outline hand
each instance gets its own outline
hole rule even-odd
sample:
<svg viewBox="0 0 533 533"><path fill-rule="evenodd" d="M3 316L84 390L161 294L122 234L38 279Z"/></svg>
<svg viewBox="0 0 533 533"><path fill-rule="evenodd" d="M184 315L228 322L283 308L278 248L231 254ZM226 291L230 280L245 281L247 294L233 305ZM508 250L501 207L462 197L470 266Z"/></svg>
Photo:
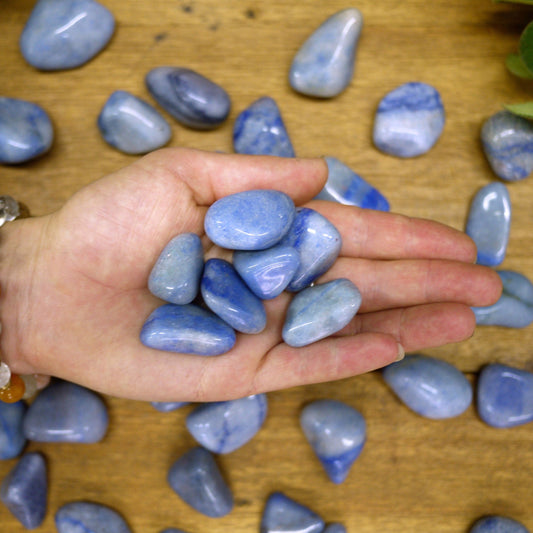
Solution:
<svg viewBox="0 0 533 533"><path fill-rule="evenodd" d="M309 383L334 380L369 371L391 363L406 351L414 351L468 338L476 327L470 306L488 306L497 300L502 289L498 276L490 269L475 265L475 244L464 234L435 222L310 200L319 192L328 176L325 161L217 154L181 149L167 149L150 154L135 163L80 190L60 210L52 215L12 222L2 228L0 252L2 347L4 358L15 372L57 376L112 395L155 401L205 401L235 398L255 393ZM147 279L154 262L167 242L178 233L194 232L202 236L207 255L219 255L203 233L203 221L207 208L217 199L237 191L268 187L288 193L298 206L305 203L328 217L344 236L341 256L323 280L348 276L361 291L364 303L353 321L339 334L303 348L291 348L280 340L284 314L290 298L286 293L265 303L268 319L266 331L256 335L238 335L234 349L224 355L208 357L151 350L140 343L139 332L148 314L161 303L147 291Z"/></svg>

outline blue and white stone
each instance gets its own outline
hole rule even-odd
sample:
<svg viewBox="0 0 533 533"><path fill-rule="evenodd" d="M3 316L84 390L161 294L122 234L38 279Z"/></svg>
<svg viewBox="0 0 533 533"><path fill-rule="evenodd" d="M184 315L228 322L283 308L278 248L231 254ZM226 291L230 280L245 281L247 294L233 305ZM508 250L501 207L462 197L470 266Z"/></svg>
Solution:
<svg viewBox="0 0 533 533"><path fill-rule="evenodd" d="M287 287L289 291L297 292L311 284L331 267L339 255L342 245L342 239L340 234L333 224L316 211L308 208L299 208L296 217L286 236L282 240L280 245L293 247L298 252L300 259L300 264L293 278Z"/></svg>
<svg viewBox="0 0 533 533"><path fill-rule="evenodd" d="M328 98L336 96L345 90L353 78L357 44L363 25L363 16L357 8L348 8L338 12L331 16L320 25L303 44L295 56L290 69L289 80L291 87L296 91L309 96Z"/></svg>
<svg viewBox="0 0 533 533"><path fill-rule="evenodd" d="M152 106L138 97L126 91L118 90L110 95L98 117L97 124L104 139L109 145L127 154L144 154L162 147L169 142L172 134L170 126L163 116Z"/></svg>
<svg viewBox="0 0 533 533"><path fill-rule="evenodd" d="M292 199L285 193L273 190L250 190L229 195L218 200L210 206L205 216L204 227L207 235L212 242L222 247L237 250L262 250L275 245L286 235L296 216L296 210Z"/></svg>
<svg viewBox="0 0 533 533"><path fill-rule="evenodd" d="M174 237L164 248L151 271L148 281L148 287L151 293L165 301L179 305L189 304L196 298L199 292L200 284L204 263L202 242L199 236L193 233L184 233Z"/></svg>
<svg viewBox="0 0 533 533"><path fill-rule="evenodd" d="M234 504L232 492L223 478L212 454L202 447L196 447L183 454L169 469L167 480L171 487L182 500L199 512L207 516L215 518L224 516L231 512Z"/></svg>
<svg viewBox="0 0 533 533"><path fill-rule="evenodd" d="M366 439L366 423L364 417L356 410L350 406L340 401L326 399L312 402L303 409L300 416L300 423L303 431L313 450L323 466L331 481L338 484L344 482L354 462L362 452Z"/></svg>
<svg viewBox="0 0 533 533"><path fill-rule="evenodd" d="M131 533L130 529L123 517L116 511L102 504L83 501L74 501L65 504L58 509L55 515L55 523L58 533L105 533L109 532L118 533Z"/></svg>
<svg viewBox="0 0 533 533"><path fill-rule="evenodd" d="M488 425L499 428L507 428L522 425L533 421L533 373L506 365L496 363L485 366L480 373L477 388L477 408L480 418Z"/></svg>
<svg viewBox="0 0 533 533"><path fill-rule="evenodd" d="M234 251L232 263L234 267L253 293L261 299L272 299L283 292L293 277L300 263L299 254L293 247L277 245L262 251Z"/></svg>
<svg viewBox="0 0 533 533"><path fill-rule="evenodd" d="M408 355L402 360L385 367L383 371L383 377L385 381L404 404L415 412L424 417L432 419L444 419L459 416L471 405L473 393L471 384L460 370L445 361L431 357L417 354Z"/></svg>
<svg viewBox="0 0 533 533"><path fill-rule="evenodd" d="M225 322L211 312L192 304L182 305L166 304L155 309L147 319L142 328L140 336L141 341L145 346L159 350L208 356L219 355L229 351L235 343L236 338L234 330Z"/></svg>
<svg viewBox="0 0 533 533"><path fill-rule="evenodd" d="M293 347L302 347L327 337L339 331L350 323L360 307L362 299L360 292L350 280L342 278L308 287L295 294L288 308L282 331L282 337L285 343Z"/></svg>
<svg viewBox="0 0 533 533"><path fill-rule="evenodd" d="M230 263L222 259L209 259L205 265L200 288L204 302L215 314L236 330L243 333L260 333L266 326L266 312L262 302L247 286Z"/></svg>
<svg viewBox="0 0 533 533"><path fill-rule="evenodd" d="M347 531L344 525L340 523L332 523L327 525L323 531L323 533L347 533Z"/></svg>
<svg viewBox="0 0 533 533"><path fill-rule="evenodd" d="M39 453L34 452L24 454L4 479L0 488L0 500L26 529L34 529L40 526L45 518L48 495L47 467L44 457Z"/></svg>
<svg viewBox="0 0 533 533"><path fill-rule="evenodd" d="M158 67L151 70L146 76L145 80L147 88L157 103L179 122L191 128L202 130L211 130L222 124L228 117L231 107L230 97L222 87L200 74L190 69L178 67Z"/></svg>
<svg viewBox="0 0 533 533"><path fill-rule="evenodd" d="M309 508L299 503L280 492L274 492L268 498L263 513L260 526L261 533L322 533L325 524L322 518Z"/></svg>
<svg viewBox="0 0 533 533"><path fill-rule="evenodd" d="M277 103L271 97L262 97L254 102L237 116L233 131L233 143L235 152L243 154L258 155L270 155L284 157L294 157L295 153Z"/></svg>
<svg viewBox="0 0 533 533"><path fill-rule="evenodd" d="M171 412L176 410L184 406L189 404L189 402L151 402L151 404L157 411L165 413Z"/></svg>
<svg viewBox="0 0 533 533"><path fill-rule="evenodd" d="M402 85L387 94L379 104L374 123L373 138L375 146L380 150L391 155L404 158L416 157L427 152L435 145L443 130L445 122L445 113L439 92L433 87L427 84L418 82L411 82Z"/></svg>
<svg viewBox="0 0 533 533"><path fill-rule="evenodd" d="M22 54L28 63L39 70L59 70L76 68L86 63L100 52L109 42L114 32L115 22L113 15L106 7L93 0L39 0L35 6L25 26L20 39L20 47Z"/></svg>
<svg viewBox="0 0 533 533"><path fill-rule="evenodd" d="M109 422L107 407L99 395L81 386L65 381L55 380L47 387L40 391L29 408L24 420L24 432L27 439L32 441L45 442L94 443L101 441L107 433Z"/></svg>
<svg viewBox="0 0 533 533"><path fill-rule="evenodd" d="M9 164L19 164L36 158L48 152L52 145L54 136L53 128L50 118L43 108L34 103L14 98L0 97L0 163Z"/></svg>
<svg viewBox="0 0 533 533"><path fill-rule="evenodd" d="M497 272L501 279L503 287L502 295L496 303L490 306L482 307L473 307L477 325L492 325L513 328L523 328L529 326L533 321L533 285L529 279L520 273L509 270L501 270Z"/></svg>
<svg viewBox="0 0 533 533"><path fill-rule="evenodd" d="M509 193L505 185L498 182L493 182L481 188L475 195L470 208L465 232L474 240L477 247L477 264L489 266L496 266L502 263L506 255L511 223L511 203Z"/></svg>
<svg viewBox="0 0 533 533"><path fill-rule="evenodd" d="M528 529L520 523L510 518L496 515L490 515L482 518L478 520L469 531L469 533L529 533Z"/></svg>
<svg viewBox="0 0 533 533"><path fill-rule="evenodd" d="M17 457L22 451L26 444L26 440L23 429L23 422L27 409L25 402L19 401L14 403L8 403L0 402L0 460L7 460Z"/></svg>
<svg viewBox="0 0 533 533"><path fill-rule="evenodd" d="M262 427L267 414L267 399L265 393L234 400L201 404L187 416L186 425L190 433L201 446L215 453L224 454L230 453L241 447L252 439Z"/></svg>
<svg viewBox="0 0 533 533"><path fill-rule="evenodd" d="M529 176L533 170L533 125L531 121L507 111L502 111L495 114L485 121L481 130L481 138L484 152L492 169L497 176L506 181L514 181L521 180Z"/></svg>

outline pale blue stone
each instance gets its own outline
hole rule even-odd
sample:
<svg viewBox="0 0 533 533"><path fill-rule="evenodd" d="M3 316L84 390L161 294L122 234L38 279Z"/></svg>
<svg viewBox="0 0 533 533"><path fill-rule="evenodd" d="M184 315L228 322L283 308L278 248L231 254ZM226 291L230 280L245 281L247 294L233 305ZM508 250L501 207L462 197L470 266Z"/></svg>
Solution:
<svg viewBox="0 0 533 533"><path fill-rule="evenodd" d="M53 382L39 393L29 408L24 420L24 431L26 438L33 441L42 442L94 443L102 440L107 432L109 422L107 408L100 396L84 387L69 382L57 380Z"/></svg>
<svg viewBox="0 0 533 533"><path fill-rule="evenodd" d="M268 497L263 513L260 526L260 533L322 533L325 524L321 517L312 510L290 498L280 492L274 492Z"/></svg>
<svg viewBox="0 0 533 533"><path fill-rule="evenodd" d="M58 533L131 533L130 529L123 517L116 511L102 504L83 501L74 501L63 505L58 510L55 515L55 523Z"/></svg>
<svg viewBox="0 0 533 533"><path fill-rule="evenodd" d="M316 197L316 199L334 201L346 205L350 205L383 211L389 211L390 207L389 202L381 193L343 163L339 160L333 157L325 157L328 167L328 179L323 189Z"/></svg>
<svg viewBox="0 0 533 533"><path fill-rule="evenodd" d="M210 206L206 214L204 225L206 233L212 242L222 247L237 250L263 250L276 244L285 236L294 220L296 212L292 199L283 192L272 190L250 190L223 197Z"/></svg>
<svg viewBox="0 0 533 533"><path fill-rule="evenodd" d="M491 167L497 176L504 180L511 181L521 180L529 176L533 170L533 125L531 121L506 111L501 111L492 116L484 122L481 132L481 138L485 154Z"/></svg>
<svg viewBox="0 0 533 533"><path fill-rule="evenodd" d="M334 400L317 400L307 405L302 411L300 418L300 423L306 437L329 477L332 482L339 484L345 480L353 463L359 456L363 449L366 439L366 422L362 415L352 407L342 402Z"/></svg>
<svg viewBox="0 0 533 533"><path fill-rule="evenodd" d="M363 24L363 16L357 8L348 8L335 13L320 25L305 42L294 57L289 74L289 82L293 89L301 93L311 96L327 98L336 96L346 89L353 77L356 49Z"/></svg>
<svg viewBox="0 0 533 533"><path fill-rule="evenodd" d="M45 516L48 496L47 467L44 457L39 453L34 452L24 454L4 479L0 488L0 499L9 510L21 523L27 529L34 529L40 526Z"/></svg>
<svg viewBox="0 0 533 533"><path fill-rule="evenodd" d="M236 339L234 330L225 322L211 312L192 304L182 305L166 304L155 309L147 319L142 328L140 336L141 342L146 346L160 350L209 356L219 355L228 351L233 347Z"/></svg>
<svg viewBox="0 0 533 533"><path fill-rule="evenodd" d="M258 394L235 400L209 403L202 404L189 414L186 420L187 429L201 446L215 453L224 454L229 453L241 447L253 438L262 426L265 420L267 412L267 399L265 394Z"/></svg>
<svg viewBox="0 0 533 533"><path fill-rule="evenodd" d="M274 298L283 292L293 277L300 263L299 254L293 247L278 245L262 251L236 251L233 255L233 265L242 278L255 295L262 299L270 299Z"/></svg>
<svg viewBox="0 0 533 533"><path fill-rule="evenodd" d="M361 294L355 285L348 279L339 279L316 285L303 289L294 296L288 308L282 332L283 340L292 347L301 347L326 337L344 328L354 317L361 304Z"/></svg>
<svg viewBox="0 0 533 533"><path fill-rule="evenodd" d="M533 285L530 280L520 273L509 270L502 270L497 272L501 279L503 286L503 291L501 296L497 302L490 306L472 308L476 317L476 323L479 325L493 325L514 328L523 328L529 326L533 321Z"/></svg>
<svg viewBox="0 0 533 533"><path fill-rule="evenodd" d="M323 531L323 533L346 533L346 529L344 525L340 523L332 523L327 525Z"/></svg>
<svg viewBox="0 0 533 533"><path fill-rule="evenodd" d="M282 240L280 244L292 247L298 252L300 259L300 264L293 278L287 288L291 291L298 291L308 286L331 267L339 255L342 245L342 238L337 229L323 216L316 211L308 208L299 208L296 217L286 236Z"/></svg>
<svg viewBox="0 0 533 533"><path fill-rule="evenodd" d="M184 233L173 238L164 248L151 271L148 281L148 288L154 295L168 302L181 305L191 303L198 295L204 263L202 242L199 236L193 233Z"/></svg>
<svg viewBox="0 0 533 533"><path fill-rule="evenodd" d="M94 0L39 0L35 6L25 26L20 39L21 52L28 63L38 69L45 70L58 70L75 68L87 62L100 52L107 44L112 37L115 27L114 17L108 9Z"/></svg>
<svg viewBox="0 0 533 533"><path fill-rule="evenodd" d="M194 129L207 130L214 129L223 123L228 117L231 107L230 97L222 87L198 73L190 69L178 67L158 67L151 70L146 76L145 80L147 88L157 103L178 121L183 124Z"/></svg>
<svg viewBox="0 0 533 533"><path fill-rule="evenodd" d="M475 195L470 208L465 232L473 239L477 247L477 264L489 266L496 266L502 263L505 257L509 238L511 219L511 205L509 193L505 185L498 182L493 182L481 188Z"/></svg>
<svg viewBox="0 0 533 533"><path fill-rule="evenodd" d="M512 519L503 516L491 515L479 519L470 530L469 533L529 533L528 529L520 523Z"/></svg>
<svg viewBox="0 0 533 533"><path fill-rule="evenodd" d="M430 357L417 354L407 356L402 360L386 367L383 371L384 379L398 397L413 411L424 417L432 419L442 419L455 417L463 413L470 405L472 401L472 386L465 376L455 367L445 361Z"/></svg>
<svg viewBox="0 0 533 533"><path fill-rule="evenodd" d="M167 478L169 484L182 500L199 512L213 518L225 516L233 510L233 496L229 487L223 478L212 454L202 447L195 447L184 454L173 464L169 470Z"/></svg>
<svg viewBox="0 0 533 533"><path fill-rule="evenodd" d="M525 424L533 421L533 373L498 363L486 365L480 372L477 388L477 408L480 418L491 427L506 428Z"/></svg>
<svg viewBox="0 0 533 533"><path fill-rule="evenodd" d="M189 402L151 402L151 404L157 411L165 413L170 412L178 409L184 406L189 404Z"/></svg>
<svg viewBox="0 0 533 533"><path fill-rule="evenodd" d="M268 155L284 157L294 157L295 155L293 147L276 101L269 97L262 97L254 102L237 116L234 126L233 135L233 143L235 152L243 154L258 155Z"/></svg>
<svg viewBox="0 0 533 533"><path fill-rule="evenodd" d="M404 158L415 157L425 153L431 149L439 138L443 130L445 121L445 114L440 95L436 89L428 84L417 82L412 82L404 84L390 92L380 101L375 118L373 135L375 147L388 154Z"/></svg>
<svg viewBox="0 0 533 533"><path fill-rule="evenodd" d="M16 164L25 162L40 156L48 152L52 144L54 136L53 127L49 117L43 108L34 103L23 100L5 97L0 97L0 163L11 164Z"/></svg>
<svg viewBox="0 0 533 533"><path fill-rule="evenodd" d="M144 154L159 148L168 143L171 137L171 129L168 123L156 109L145 101L126 91L119 90L112 93L106 102L97 120L98 127L105 141L113 147L128 154Z"/></svg>
<svg viewBox="0 0 533 533"><path fill-rule="evenodd" d="M23 422L27 407L24 401L19 401L14 403L8 403L0 402L0 460L7 460L18 456L21 452L26 444L26 440L23 429Z"/></svg>

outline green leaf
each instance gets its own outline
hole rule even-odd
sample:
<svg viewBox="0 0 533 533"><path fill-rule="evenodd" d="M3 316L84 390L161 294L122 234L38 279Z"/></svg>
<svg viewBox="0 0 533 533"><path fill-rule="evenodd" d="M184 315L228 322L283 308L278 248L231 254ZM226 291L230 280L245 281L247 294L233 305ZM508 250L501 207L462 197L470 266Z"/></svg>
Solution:
<svg viewBox="0 0 533 533"><path fill-rule="evenodd" d="M518 3L522 4L533 5L533 0L493 0L494 3Z"/></svg>
<svg viewBox="0 0 533 533"><path fill-rule="evenodd" d="M514 114L527 119L533 119L533 102L524 102L524 103L505 105L504 107L509 111Z"/></svg>
<svg viewBox="0 0 533 533"><path fill-rule="evenodd" d="M526 27L521 35L519 44L519 48L520 56L523 62L528 70L533 71L533 22L530 22Z"/></svg>
<svg viewBox="0 0 533 533"><path fill-rule="evenodd" d="M533 79L533 72L529 71L519 55L517 54L509 54L506 59L506 65L509 71L513 74L521 78L528 79Z"/></svg>

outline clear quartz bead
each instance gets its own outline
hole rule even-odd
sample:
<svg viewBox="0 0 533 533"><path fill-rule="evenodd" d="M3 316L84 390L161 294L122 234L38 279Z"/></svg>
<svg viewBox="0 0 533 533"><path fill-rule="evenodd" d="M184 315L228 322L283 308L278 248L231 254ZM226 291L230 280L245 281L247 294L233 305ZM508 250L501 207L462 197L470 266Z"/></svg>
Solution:
<svg viewBox="0 0 533 533"><path fill-rule="evenodd" d="M19 204L12 196L4 195L0 197L0 227L5 223L15 220L20 214Z"/></svg>
<svg viewBox="0 0 533 533"><path fill-rule="evenodd" d="M4 362L0 362L0 388L3 388L7 386L10 382L11 376L11 372L8 366Z"/></svg>

